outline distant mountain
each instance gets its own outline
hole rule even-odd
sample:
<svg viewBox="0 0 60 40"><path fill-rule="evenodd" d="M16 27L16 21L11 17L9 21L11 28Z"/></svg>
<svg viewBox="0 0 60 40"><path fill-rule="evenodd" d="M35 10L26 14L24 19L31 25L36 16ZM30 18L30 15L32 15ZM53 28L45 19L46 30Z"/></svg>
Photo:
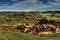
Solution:
<svg viewBox="0 0 60 40"><path fill-rule="evenodd" d="M0 13L51 13L55 14L56 13L60 13L60 11L1 11Z"/></svg>

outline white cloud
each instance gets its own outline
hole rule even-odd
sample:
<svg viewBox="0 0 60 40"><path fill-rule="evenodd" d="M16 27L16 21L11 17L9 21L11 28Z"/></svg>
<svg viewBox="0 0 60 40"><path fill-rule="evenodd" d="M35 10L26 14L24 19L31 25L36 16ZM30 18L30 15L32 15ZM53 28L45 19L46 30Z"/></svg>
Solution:
<svg viewBox="0 0 60 40"><path fill-rule="evenodd" d="M60 1L60 0L54 0L56 1Z"/></svg>
<svg viewBox="0 0 60 40"><path fill-rule="evenodd" d="M10 0L13 1L17 1L15 0Z"/></svg>
<svg viewBox="0 0 60 40"><path fill-rule="evenodd" d="M5 6L5 5L0 7L0 11L1 10L5 11L3 10L10 11L14 11L12 10L17 11L24 11L22 10L27 11L41 11L54 10L60 10L60 2L49 2L46 4L41 3L43 2L36 3L39 1L35 0L36 1L32 0L34 1L30 0L26 0L28 1L19 2L14 4L10 6ZM47 5L48 4L50 5Z"/></svg>

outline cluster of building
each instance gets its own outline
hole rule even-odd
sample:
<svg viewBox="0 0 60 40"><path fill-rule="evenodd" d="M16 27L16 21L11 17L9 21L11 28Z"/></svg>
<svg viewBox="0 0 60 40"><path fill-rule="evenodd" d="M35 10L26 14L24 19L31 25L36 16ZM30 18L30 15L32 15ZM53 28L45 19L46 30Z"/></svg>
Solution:
<svg viewBox="0 0 60 40"><path fill-rule="evenodd" d="M41 21L36 24L32 23L21 25L19 25L16 27L17 31L23 32L26 33L33 34L37 35L38 33L38 35L45 34L57 33L60 32L60 24L58 23L56 23L52 21L48 22L47 20L41 20L43 21L39 20Z"/></svg>
<svg viewBox="0 0 60 40"><path fill-rule="evenodd" d="M45 19L41 19L37 24L30 22L32 23L26 24L20 24L15 27L7 28L8 27L1 28L0 26L0 29L4 32L8 32L9 30L13 32L21 32L31 34L36 35L49 34L56 33L60 32L60 24L58 23L53 22L55 21L49 21Z"/></svg>

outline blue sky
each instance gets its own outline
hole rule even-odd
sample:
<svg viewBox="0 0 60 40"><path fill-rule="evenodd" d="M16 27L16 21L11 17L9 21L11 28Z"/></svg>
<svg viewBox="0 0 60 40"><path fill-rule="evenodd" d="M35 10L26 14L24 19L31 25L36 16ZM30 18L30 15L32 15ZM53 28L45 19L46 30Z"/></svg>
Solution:
<svg viewBox="0 0 60 40"><path fill-rule="evenodd" d="M60 9L60 0L0 0L0 11L52 11L56 10L59 11Z"/></svg>

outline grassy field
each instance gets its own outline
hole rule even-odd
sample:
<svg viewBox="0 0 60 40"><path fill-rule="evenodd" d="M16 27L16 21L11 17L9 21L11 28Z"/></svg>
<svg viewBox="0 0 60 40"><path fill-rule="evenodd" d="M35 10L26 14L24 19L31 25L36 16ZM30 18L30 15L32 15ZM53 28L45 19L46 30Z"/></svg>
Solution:
<svg viewBox="0 0 60 40"><path fill-rule="evenodd" d="M52 34L42 35L46 38L48 39L46 40L60 40L60 33L55 33L57 34Z"/></svg>
<svg viewBox="0 0 60 40"><path fill-rule="evenodd" d="M24 33L16 33L12 32L4 33L0 31L0 40L60 40L60 33L54 34L42 35L43 36L32 35Z"/></svg>
<svg viewBox="0 0 60 40"><path fill-rule="evenodd" d="M0 32L0 40L48 40L42 37L31 35L23 33L12 33L14 32L4 33Z"/></svg>

